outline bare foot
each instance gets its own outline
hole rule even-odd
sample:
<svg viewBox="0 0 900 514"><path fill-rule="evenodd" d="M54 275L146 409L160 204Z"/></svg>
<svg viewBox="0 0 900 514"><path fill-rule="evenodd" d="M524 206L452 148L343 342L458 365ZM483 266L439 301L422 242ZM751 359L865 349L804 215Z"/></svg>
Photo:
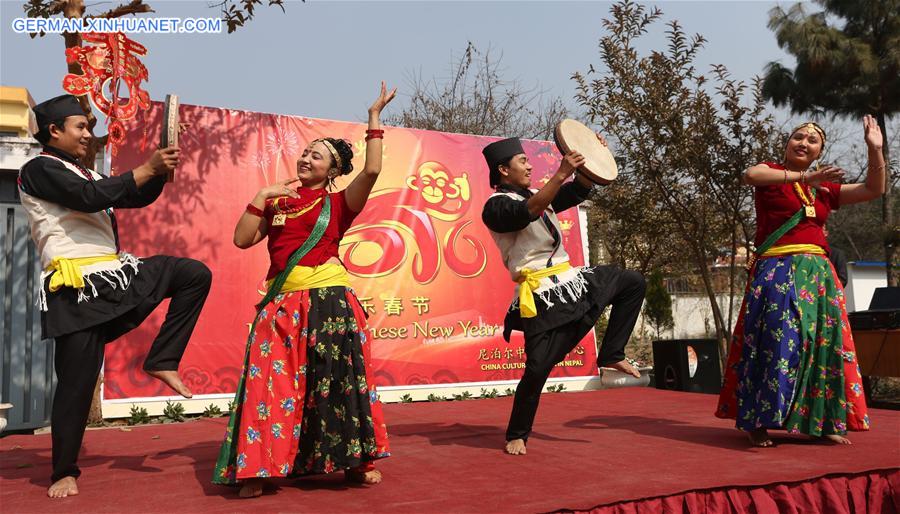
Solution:
<svg viewBox="0 0 900 514"><path fill-rule="evenodd" d="M345 469L345 476L347 480L355 483L371 485L377 484L382 482L383 477L380 471L375 469L367 471L361 471L353 469Z"/></svg>
<svg viewBox="0 0 900 514"><path fill-rule="evenodd" d="M262 478L251 478L243 481L241 488L239 492L239 497L244 498L254 498L262 495L264 486L266 484L266 480Z"/></svg>
<svg viewBox="0 0 900 514"><path fill-rule="evenodd" d="M604 366L610 368L615 369L621 372L632 375L636 378L641 378L640 372L626 360L622 360L622 361L612 364Z"/></svg>
<svg viewBox="0 0 900 514"><path fill-rule="evenodd" d="M769 437L767 430L765 428L761 428L749 432L748 434L750 441L753 446L760 447L773 447L774 443Z"/></svg>
<svg viewBox="0 0 900 514"><path fill-rule="evenodd" d="M836 444L845 445L849 445L853 443L847 438L840 435L833 434L831 435L826 435L822 436L822 439L829 441Z"/></svg>
<svg viewBox="0 0 900 514"><path fill-rule="evenodd" d="M65 498L63 497L78 495L79 493L76 483L75 477L68 476L70 477L65 477L57 481L50 486L47 492L48 497L55 498Z"/></svg>
<svg viewBox="0 0 900 514"><path fill-rule="evenodd" d="M150 375L160 380L179 394L186 398L192 398L192 393L183 383L175 370L157 370L155 371L145 371Z"/></svg>
<svg viewBox="0 0 900 514"><path fill-rule="evenodd" d="M505 452L512 455L526 455L526 447L524 439L515 439L507 442L505 448Z"/></svg>

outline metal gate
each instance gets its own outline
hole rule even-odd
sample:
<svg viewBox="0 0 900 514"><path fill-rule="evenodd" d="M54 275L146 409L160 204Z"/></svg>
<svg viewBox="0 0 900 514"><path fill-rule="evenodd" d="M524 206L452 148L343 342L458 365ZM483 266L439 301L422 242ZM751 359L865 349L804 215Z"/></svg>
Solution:
<svg viewBox="0 0 900 514"><path fill-rule="evenodd" d="M26 214L19 200L15 173L0 173L0 271L0 298L2 298L3 312L0 318L0 402L14 404L8 412L8 430L39 428L49 424L55 377L53 370L53 341L41 339L40 311L36 303L40 272L35 248L30 236Z"/></svg>

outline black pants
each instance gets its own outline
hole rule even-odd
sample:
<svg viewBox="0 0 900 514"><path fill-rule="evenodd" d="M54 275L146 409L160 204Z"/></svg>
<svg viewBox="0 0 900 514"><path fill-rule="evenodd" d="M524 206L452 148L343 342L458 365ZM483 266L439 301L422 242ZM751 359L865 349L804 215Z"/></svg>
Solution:
<svg viewBox="0 0 900 514"><path fill-rule="evenodd" d="M505 440L523 439L527 441L533 425L542 390L554 366L562 360L594 326L606 304L612 305L609 322L599 351L598 365L603 366L619 362L625 358L624 349L636 323L644 298L646 286L643 277L637 272L620 270L607 292L608 302L604 302L580 319L554 329L532 334L525 332L525 344L526 360L524 374L517 387Z"/></svg>
<svg viewBox="0 0 900 514"><path fill-rule="evenodd" d="M159 257L166 260L159 267L156 285L152 293L134 308L114 320L80 331L56 337L55 362L57 385L52 408L52 482L68 476L79 477L80 471L76 464L82 441L97 379L103 363L105 344L139 326L165 298L171 298L167 314L159 332L153 343L143 366L147 371L177 370L210 288L211 274L207 267L199 261L183 258Z"/></svg>

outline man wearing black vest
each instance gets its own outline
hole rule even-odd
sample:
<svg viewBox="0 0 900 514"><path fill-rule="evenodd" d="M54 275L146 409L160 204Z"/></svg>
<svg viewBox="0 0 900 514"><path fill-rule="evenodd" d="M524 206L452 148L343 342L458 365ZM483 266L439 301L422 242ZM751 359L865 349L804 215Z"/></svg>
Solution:
<svg viewBox="0 0 900 514"><path fill-rule="evenodd" d="M145 359L144 370L187 398L192 396L176 371L210 288L211 275L207 267L197 260L165 256L139 258L120 250L115 209L145 207L157 199L163 190L166 175L178 165L178 148L158 149L143 166L108 178L80 165L91 137L86 116L74 95L62 95L33 107L39 130L35 137L43 144L43 152L23 165L18 178L20 198L28 216L31 232L42 266L40 301L43 338L55 338L55 366L57 385L51 414L53 471L48 496L58 498L79 494L76 481L80 474L77 462L96 382L103 362L105 345L135 328L166 298L171 298L166 318Z"/></svg>
<svg viewBox="0 0 900 514"><path fill-rule="evenodd" d="M625 359L624 348L634 327L644 298L645 282L641 274L609 266L571 267L564 247L557 213L573 207L587 199L592 183L579 174L574 181L568 180L585 161L577 151L565 155L559 169L540 190L531 189L531 166L518 138L509 138L485 146L483 153L490 170L490 182L495 191L485 204L482 217L500 251L513 281L518 283L517 292L505 319L504 338L508 341L511 330L523 331L526 359L524 374L518 385L506 435L506 453L524 456L543 387L554 366L561 361L594 326L608 304L612 306L609 322L599 353L598 366L614 368L639 378L639 372Z"/></svg>

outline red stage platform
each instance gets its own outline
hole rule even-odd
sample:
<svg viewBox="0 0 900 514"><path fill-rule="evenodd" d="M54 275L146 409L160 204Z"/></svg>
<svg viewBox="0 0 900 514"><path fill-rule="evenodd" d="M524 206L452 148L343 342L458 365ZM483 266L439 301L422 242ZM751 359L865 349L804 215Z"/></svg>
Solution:
<svg viewBox="0 0 900 514"><path fill-rule="evenodd" d="M775 448L751 448L731 422L713 418L716 396L662 391L645 387L589 392L544 395L527 457L502 454L503 434L512 399L386 405L393 456L379 463L386 481L372 488L346 484L342 473L279 483L279 490L251 500L237 499L237 489L212 485L209 481L226 420L201 420L178 424L87 431L81 462L80 496L53 501L44 496L50 470L50 437L13 435L0 439L0 511L11 513L54 512L254 512L542 512L560 510L623 512L900 512L900 411L870 410L873 430L849 435L855 444L841 447L774 432Z"/></svg>

